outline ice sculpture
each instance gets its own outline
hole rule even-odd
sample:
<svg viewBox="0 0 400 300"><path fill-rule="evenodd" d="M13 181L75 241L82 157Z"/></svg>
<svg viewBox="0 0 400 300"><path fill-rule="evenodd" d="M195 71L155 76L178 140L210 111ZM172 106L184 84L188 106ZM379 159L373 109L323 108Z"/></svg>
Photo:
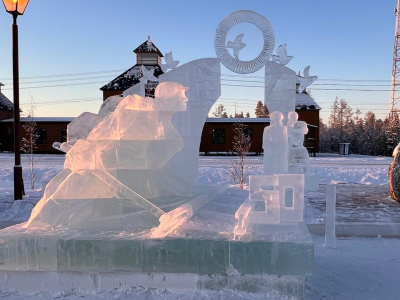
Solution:
<svg viewBox="0 0 400 300"><path fill-rule="evenodd" d="M298 92L301 93L311 84L319 77L315 76L310 76L309 74L310 66L308 66L304 69L303 74L303 78L302 76L298 76L298 80L299 84Z"/></svg>
<svg viewBox="0 0 400 300"><path fill-rule="evenodd" d="M115 110L104 118L90 133L87 138L78 140L67 154L64 170L49 183L44 196L35 208L26 226L43 225L84 228L96 226L101 228L126 225L135 226L153 226L158 224L158 218L166 211L171 210L187 200L187 196L193 195L193 191L186 186L182 187L175 179L169 168L168 161L183 148L183 140L172 124L172 117L175 112L186 110L186 88L178 83L164 82L157 87L155 99L136 96L128 96L121 100ZM168 200L168 195L173 197ZM160 195L164 196L161 200Z"/></svg>
<svg viewBox="0 0 400 300"><path fill-rule="evenodd" d="M297 76L295 72L287 67L275 62L267 62L265 69L265 96L264 101L270 112L278 111L282 113L284 117L283 124L286 125L287 121L287 116L290 111L295 111L296 91L296 84Z"/></svg>
<svg viewBox="0 0 400 300"><path fill-rule="evenodd" d="M297 121L297 113L292 111L292 114L289 114L289 119L287 128L288 132L289 150L289 158L288 173L294 173L311 174L311 165L307 149L303 146L304 142L304 136L308 131L307 124L303 121ZM292 121L296 119L295 123Z"/></svg>
<svg viewBox="0 0 400 300"><path fill-rule="evenodd" d="M262 68L269 59L270 58L275 45L275 38L273 29L268 19L252 11L246 10L238 11L231 14L220 23L216 31L214 45L217 56L225 67L234 72L241 74L246 74L255 72ZM263 47L258 57L250 61L242 61L238 58L240 50L244 48L245 44L241 43L242 35L237 36L234 43L230 44L231 43L226 44L227 33L236 25L243 22L250 23L256 26L260 29L263 36ZM227 46L234 49L234 58L230 55L227 49Z"/></svg>
<svg viewBox="0 0 400 300"><path fill-rule="evenodd" d="M295 225L303 221L304 207L304 175L300 174L280 174L276 175L263 175L249 176L249 200L242 204L234 215L238 221L233 234L238 235L250 234L255 230L250 227L255 224L293 224ZM277 228L270 227L271 233Z"/></svg>
<svg viewBox="0 0 400 300"><path fill-rule="evenodd" d="M241 34L240 34L235 38L234 42L228 41L227 46L227 48L232 48L235 59L239 60L239 55L240 51L247 45L244 43L242 43L242 38L243 40L244 33Z"/></svg>
<svg viewBox="0 0 400 300"><path fill-rule="evenodd" d="M282 125L283 116L281 112L276 111L270 114L270 126L268 126L264 129L263 140L264 157L263 168L263 174L267 175L282 174L287 173L287 169L288 165L287 161L288 153L288 146L287 129L285 125Z"/></svg>
<svg viewBox="0 0 400 300"><path fill-rule="evenodd" d="M170 81L171 82L178 82L189 89L186 93L189 100L186 111L177 113L173 116L172 123L184 140L183 149L172 158L169 163L172 174L171 177L176 178L185 186L195 188L198 184L198 163L200 142L203 126L209 112L212 106L221 94L221 86L220 77L221 73L220 66L220 60L216 58L206 58L193 61L178 67L160 76L160 82Z"/></svg>
<svg viewBox="0 0 400 300"><path fill-rule="evenodd" d="M171 70L176 68L180 62L173 59L173 57L172 52L166 52L165 55L165 64L162 64L161 66L164 73L168 71L169 69Z"/></svg>
<svg viewBox="0 0 400 300"><path fill-rule="evenodd" d="M100 122L102 118L98 115L93 113L88 112L84 112L70 123L68 124L67 128L68 134L67 139L67 143L72 146L80 139L85 139L89 134L94 127Z"/></svg>
<svg viewBox="0 0 400 300"><path fill-rule="evenodd" d="M295 174L305 174L305 188L308 190L318 190L319 186L319 177L311 172L311 164L309 155L308 151L304 146L304 136L308 133L308 129L307 124L303 121L297 121L299 115L295 112L290 112L288 116L287 130L288 130L289 153L288 160L288 173Z"/></svg>
<svg viewBox="0 0 400 300"><path fill-rule="evenodd" d="M285 65L290 62L293 58L293 56L288 56L287 53L286 44L282 44L284 45L280 45L277 49L277 55L273 55L272 57L272 61L275 61L283 65Z"/></svg>

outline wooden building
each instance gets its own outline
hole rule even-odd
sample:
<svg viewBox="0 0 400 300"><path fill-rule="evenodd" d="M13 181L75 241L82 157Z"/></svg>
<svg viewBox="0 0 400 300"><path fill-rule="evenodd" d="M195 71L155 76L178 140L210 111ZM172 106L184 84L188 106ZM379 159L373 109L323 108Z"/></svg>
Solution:
<svg viewBox="0 0 400 300"><path fill-rule="evenodd" d="M212 154L233 154L234 134L235 123L243 123L246 127L245 131L247 135L249 135L251 139L251 144L249 152L257 155L263 152L262 144L264 128L270 125L270 118L207 118L202 133L200 147L199 151L205 153L205 155ZM315 154L319 149L316 138L318 127L308 123L308 132L305 138L305 146L311 155L315 156Z"/></svg>
<svg viewBox="0 0 400 300"><path fill-rule="evenodd" d="M103 101L109 97L115 95L121 95L126 90L140 82L141 72L141 66L144 66L148 71L153 72L153 75L157 78L163 73L161 66L161 61L163 56L159 49L154 44L148 36L148 39L133 51L136 55L136 64L132 67L121 74L107 84L100 88L103 93ZM158 83L149 81L146 85L146 96L154 97L154 90Z"/></svg>
<svg viewBox="0 0 400 300"><path fill-rule="evenodd" d="M67 138L67 125L75 118L65 117L36 117L32 119L36 124L35 138L36 146L35 153L59 153L61 152L52 147L54 142L65 142ZM1 144L0 151L14 151L14 144L13 142L14 138L13 119L0 120L0 142ZM22 117L20 120L21 122L21 136L26 138L26 131L23 127L31 121L31 118Z"/></svg>
<svg viewBox="0 0 400 300"><path fill-rule="evenodd" d="M13 118L13 104L1 91L1 87L4 86L0 81L0 120L9 119L9 118Z"/></svg>

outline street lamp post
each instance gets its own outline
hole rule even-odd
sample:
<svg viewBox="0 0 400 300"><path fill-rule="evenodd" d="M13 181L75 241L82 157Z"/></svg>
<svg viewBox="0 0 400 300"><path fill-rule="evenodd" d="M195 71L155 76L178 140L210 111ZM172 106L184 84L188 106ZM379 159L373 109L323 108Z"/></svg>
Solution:
<svg viewBox="0 0 400 300"><path fill-rule="evenodd" d="M14 200L21 200L23 197L23 184L22 177L21 154L20 116L19 99L19 72L18 49L18 33L17 16L23 14L28 4L29 0L3 0L3 3L7 12L13 16L12 32L13 60L13 97L14 105L13 109L14 119L14 151L15 155L14 176Z"/></svg>

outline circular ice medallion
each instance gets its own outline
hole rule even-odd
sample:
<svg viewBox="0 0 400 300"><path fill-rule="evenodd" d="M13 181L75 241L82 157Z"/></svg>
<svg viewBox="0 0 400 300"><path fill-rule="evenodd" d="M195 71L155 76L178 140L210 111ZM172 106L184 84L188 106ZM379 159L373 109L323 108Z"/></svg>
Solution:
<svg viewBox="0 0 400 300"><path fill-rule="evenodd" d="M214 44L217 57L220 58L222 64L231 71L241 74L247 74L255 72L262 68L270 58L275 45L275 38L273 29L269 21L264 17L252 11L246 10L238 11L231 14L220 23L217 29ZM261 30L263 38L263 47L258 57L250 61L243 61L236 59L229 54L226 45L226 38L229 30L239 23L250 23L256 26Z"/></svg>

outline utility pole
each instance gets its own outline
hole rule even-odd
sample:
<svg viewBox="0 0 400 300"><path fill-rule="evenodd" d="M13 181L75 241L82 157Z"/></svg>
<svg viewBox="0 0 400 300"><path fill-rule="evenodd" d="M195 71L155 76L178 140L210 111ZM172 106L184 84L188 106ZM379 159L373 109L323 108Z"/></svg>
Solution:
<svg viewBox="0 0 400 300"><path fill-rule="evenodd" d="M391 86L390 109L389 113L391 117L392 114L397 112L397 106L400 102L400 27L399 29L400 23L399 17L400 11L400 0L398 0L394 12L396 16L395 32L394 49L393 58L392 77Z"/></svg>

